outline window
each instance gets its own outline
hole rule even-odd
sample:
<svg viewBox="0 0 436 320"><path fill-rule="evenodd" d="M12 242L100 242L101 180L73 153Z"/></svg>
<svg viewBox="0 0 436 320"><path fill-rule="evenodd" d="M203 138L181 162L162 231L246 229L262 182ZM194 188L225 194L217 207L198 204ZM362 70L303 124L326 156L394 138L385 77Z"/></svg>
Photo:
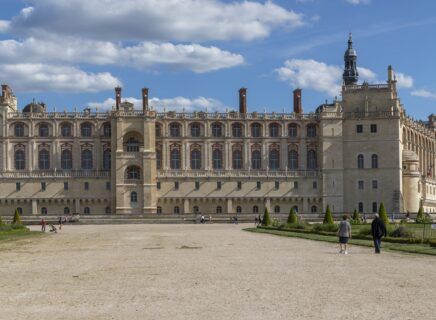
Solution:
<svg viewBox="0 0 436 320"><path fill-rule="evenodd" d="M38 130L40 138L41 137L48 137L49 135L49 128L47 124L40 124L39 126L39 130Z"/></svg>
<svg viewBox="0 0 436 320"><path fill-rule="evenodd" d="M258 150L254 150L256 151L252 151L252 155L251 159L252 169L256 170L260 170L261 168L261 152Z"/></svg>
<svg viewBox="0 0 436 320"><path fill-rule="evenodd" d="M236 213L240 214L241 212L242 214L242 207L241 206L237 206L236 209Z"/></svg>
<svg viewBox="0 0 436 320"><path fill-rule="evenodd" d="M374 153L371 157L371 167L374 168L378 168L378 156L375 154Z"/></svg>
<svg viewBox="0 0 436 320"><path fill-rule="evenodd" d="M139 140L133 137L131 137L127 140L126 145L126 151L129 152L139 152Z"/></svg>
<svg viewBox="0 0 436 320"><path fill-rule="evenodd" d="M38 166L40 170L48 170L50 166L50 162L49 151L45 149L43 149L39 151L38 160Z"/></svg>
<svg viewBox="0 0 436 320"><path fill-rule="evenodd" d="M14 157L15 167L16 170L24 170L25 168L25 155L24 150L16 150L15 153Z"/></svg>
<svg viewBox="0 0 436 320"><path fill-rule="evenodd" d="M180 137L181 133L181 131L180 124L176 123L171 123L170 126L170 136L173 137Z"/></svg>
<svg viewBox="0 0 436 320"><path fill-rule="evenodd" d="M261 125L259 123L255 123L251 125L251 136L254 137L261 137L262 133L261 135Z"/></svg>
<svg viewBox="0 0 436 320"><path fill-rule="evenodd" d="M138 180L141 178L140 169L138 166L129 166L126 170L126 179L133 180Z"/></svg>
<svg viewBox="0 0 436 320"><path fill-rule="evenodd" d="M171 150L170 157L171 157L170 161L170 165L171 169L179 169L181 168L180 151L178 148L173 148L175 149Z"/></svg>
<svg viewBox="0 0 436 320"><path fill-rule="evenodd" d="M317 189L317 181L313 181L313 189Z"/></svg>
<svg viewBox="0 0 436 320"><path fill-rule="evenodd" d="M372 133L376 133L377 131L377 124L371 124L370 127L370 132Z"/></svg>
<svg viewBox="0 0 436 320"><path fill-rule="evenodd" d="M359 190L363 190L364 188L364 181L363 180L359 180L358 183L358 188Z"/></svg>
<svg viewBox="0 0 436 320"><path fill-rule="evenodd" d="M106 182L106 190L111 190L111 183L110 182Z"/></svg>
<svg viewBox="0 0 436 320"><path fill-rule="evenodd" d="M199 207L198 206L194 206L193 208L193 212L196 213L200 212L199 211Z"/></svg>
<svg viewBox="0 0 436 320"><path fill-rule="evenodd" d="M200 182L199 181L195 181L195 190L199 190L200 188Z"/></svg>
<svg viewBox="0 0 436 320"><path fill-rule="evenodd" d="M111 210L110 207L105 207L105 214L111 214Z"/></svg>
<svg viewBox="0 0 436 320"><path fill-rule="evenodd" d="M103 136L106 137L111 137L111 125L109 123L105 123L103 126Z"/></svg>
<svg viewBox="0 0 436 320"><path fill-rule="evenodd" d="M358 204L358 209L359 213L363 213L364 209L363 204L364 203L360 202Z"/></svg>
<svg viewBox="0 0 436 320"><path fill-rule="evenodd" d="M85 207L84 210L84 214L90 214L90 208L89 207Z"/></svg>
<svg viewBox="0 0 436 320"><path fill-rule="evenodd" d="M373 213L376 213L377 211L377 202L373 202L372 205L372 209Z"/></svg>
<svg viewBox="0 0 436 320"><path fill-rule="evenodd" d="M311 124L307 126L307 137L312 138L316 137L316 125L312 124Z"/></svg>
<svg viewBox="0 0 436 320"><path fill-rule="evenodd" d="M243 131L242 133L243 128L242 124L238 123L234 123L232 126L232 133L233 137L242 137L243 135Z"/></svg>
<svg viewBox="0 0 436 320"><path fill-rule="evenodd" d="M374 189L378 189L378 181L377 180L373 180L372 183L372 188Z"/></svg>
<svg viewBox="0 0 436 320"><path fill-rule="evenodd" d="M175 206L173 211L175 215L176 214L180 214L180 208L177 206Z"/></svg>
<svg viewBox="0 0 436 320"><path fill-rule="evenodd" d="M64 137L71 137L72 133L71 126L70 124L65 124L61 125L61 136Z"/></svg>
<svg viewBox="0 0 436 320"><path fill-rule="evenodd" d="M364 167L364 156L361 154L359 154L357 158L357 166L359 169L363 169Z"/></svg>
<svg viewBox="0 0 436 320"><path fill-rule="evenodd" d="M42 207L41 210L41 215L47 215L47 211L48 212L46 207Z"/></svg>
<svg viewBox="0 0 436 320"><path fill-rule="evenodd" d="M257 180L256 185L257 190L260 190L261 188L261 183L262 182L258 181Z"/></svg>
<svg viewBox="0 0 436 320"><path fill-rule="evenodd" d="M274 207L274 213L280 213L280 205L279 207L278 205Z"/></svg>
<svg viewBox="0 0 436 320"><path fill-rule="evenodd" d="M295 189L298 189L298 181L294 181L293 186L294 184L293 188Z"/></svg>
<svg viewBox="0 0 436 320"><path fill-rule="evenodd" d="M288 168L291 170L297 170L298 168L298 152L294 150L290 150L288 154Z"/></svg>
<svg viewBox="0 0 436 320"><path fill-rule="evenodd" d="M359 133L363 133L363 125L362 124L358 124L357 126L356 124L356 132Z"/></svg>
<svg viewBox="0 0 436 320"><path fill-rule="evenodd" d="M111 168L111 150L109 149L105 149L103 153L103 169L106 170L110 170Z"/></svg>
<svg viewBox="0 0 436 320"><path fill-rule="evenodd" d="M200 124L196 123L192 123L194 124L191 124L191 136L194 137L200 137L201 133L201 128Z"/></svg>
<svg viewBox="0 0 436 320"><path fill-rule="evenodd" d="M201 169L201 151L198 149L195 149L191 150L191 169Z"/></svg>
<svg viewBox="0 0 436 320"><path fill-rule="evenodd" d="M22 215L23 213L23 209L21 207L17 207L19 208L16 208L16 212L17 210L19 214Z"/></svg>
<svg viewBox="0 0 436 320"><path fill-rule="evenodd" d="M87 170L89 170L93 168L93 160L92 151L88 149L86 149L82 151L81 160L81 165L82 169Z"/></svg>
<svg viewBox="0 0 436 320"><path fill-rule="evenodd" d="M272 170L278 170L280 167L280 155L278 150L274 149L270 151L269 156L269 168Z"/></svg>
<svg viewBox="0 0 436 320"><path fill-rule="evenodd" d="M177 190L179 189L179 183L180 182L176 181L174 183L174 189Z"/></svg>
<svg viewBox="0 0 436 320"><path fill-rule="evenodd" d="M41 190L44 191L46 190L46 182L41 182Z"/></svg>
<svg viewBox="0 0 436 320"><path fill-rule="evenodd" d="M212 155L213 159L213 169L222 169L222 151L219 149L214 149Z"/></svg>
<svg viewBox="0 0 436 320"><path fill-rule="evenodd" d="M84 188L85 190L89 190L89 182L84 182Z"/></svg>
<svg viewBox="0 0 436 320"><path fill-rule="evenodd" d="M217 181L217 188L219 191L222 187L222 182L221 181Z"/></svg>
<svg viewBox="0 0 436 320"><path fill-rule="evenodd" d="M259 213L259 209L258 206L253 206L253 213Z"/></svg>
<svg viewBox="0 0 436 320"><path fill-rule="evenodd" d="M69 189L69 185L68 182L64 182L64 190L68 190Z"/></svg>
<svg viewBox="0 0 436 320"><path fill-rule="evenodd" d="M222 135L222 125L219 123L213 123L212 126L212 136L215 137L221 137Z"/></svg>
<svg viewBox="0 0 436 320"><path fill-rule="evenodd" d="M130 194L130 202L133 203L137 203L138 200L137 193L136 191L132 191Z"/></svg>
<svg viewBox="0 0 436 320"><path fill-rule="evenodd" d="M242 189L242 183L243 182L239 181L237 183L237 189L240 190Z"/></svg>
<svg viewBox="0 0 436 320"><path fill-rule="evenodd" d="M293 206L294 211L295 211L297 214L299 210L298 206Z"/></svg>
<svg viewBox="0 0 436 320"><path fill-rule="evenodd" d="M80 125L81 131L81 136L84 137L91 137L92 133L92 125L89 123L84 123Z"/></svg>
<svg viewBox="0 0 436 320"><path fill-rule="evenodd" d="M16 191L20 191L21 189L21 183L20 182L16 182Z"/></svg>
<svg viewBox="0 0 436 320"><path fill-rule="evenodd" d="M288 128L288 136L291 138L296 138L298 135L298 128L297 124L290 124Z"/></svg>
<svg viewBox="0 0 436 320"><path fill-rule="evenodd" d="M317 158L316 151L314 150L309 150L307 155L308 161L306 162L308 162L307 166L308 170L316 170L317 168Z"/></svg>
<svg viewBox="0 0 436 320"><path fill-rule="evenodd" d="M275 188L277 191L280 187L280 182L279 181L275 181Z"/></svg>
<svg viewBox="0 0 436 320"><path fill-rule="evenodd" d="M14 129L14 133L15 137L23 137L24 135L24 125L21 123L17 123L16 125L15 123Z"/></svg>
<svg viewBox="0 0 436 320"><path fill-rule="evenodd" d="M72 152L69 150L63 150L61 154L61 168L65 170L73 169L72 168Z"/></svg>
<svg viewBox="0 0 436 320"><path fill-rule="evenodd" d="M156 150L156 169L161 169L162 167L162 151L160 150Z"/></svg>
<svg viewBox="0 0 436 320"><path fill-rule="evenodd" d="M155 133L156 137L161 137L162 135L162 126L160 124L156 124L155 129Z"/></svg>
<svg viewBox="0 0 436 320"><path fill-rule="evenodd" d="M70 208L68 207L64 207L64 211L63 209L64 213L65 214L70 214Z"/></svg>
<svg viewBox="0 0 436 320"><path fill-rule="evenodd" d="M157 209L157 214L162 214L162 207L158 206Z"/></svg>
<svg viewBox="0 0 436 320"><path fill-rule="evenodd" d="M216 212L217 214L221 214L222 212L222 207L221 206L217 206L216 208Z"/></svg>
<svg viewBox="0 0 436 320"><path fill-rule="evenodd" d="M274 124L270 124L269 129L270 138L271 137L279 137L280 135L280 126L276 123L272 123Z"/></svg>
<svg viewBox="0 0 436 320"><path fill-rule="evenodd" d="M233 169L242 169L242 162L243 164L242 157L242 151L238 149L237 150L233 150L232 159L232 163Z"/></svg>
<svg viewBox="0 0 436 320"><path fill-rule="evenodd" d="M311 209L311 213L316 213L317 211L317 207L316 206L312 206Z"/></svg>

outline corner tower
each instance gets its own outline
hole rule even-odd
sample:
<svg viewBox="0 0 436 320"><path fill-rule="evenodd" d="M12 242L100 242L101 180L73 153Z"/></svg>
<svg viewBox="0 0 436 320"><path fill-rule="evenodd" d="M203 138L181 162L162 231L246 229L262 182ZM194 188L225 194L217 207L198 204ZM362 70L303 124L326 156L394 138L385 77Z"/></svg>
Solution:
<svg viewBox="0 0 436 320"><path fill-rule="evenodd" d="M355 49L353 49L352 35L349 33L348 47L344 55L344 59L345 65L343 75L343 81L345 85L353 85L357 84L358 80L357 61L357 55Z"/></svg>

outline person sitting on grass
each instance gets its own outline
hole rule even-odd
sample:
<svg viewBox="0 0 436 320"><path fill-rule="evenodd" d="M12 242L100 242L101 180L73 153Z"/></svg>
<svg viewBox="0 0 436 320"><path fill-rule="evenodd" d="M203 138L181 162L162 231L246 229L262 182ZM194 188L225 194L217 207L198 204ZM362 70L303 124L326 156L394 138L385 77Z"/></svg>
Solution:
<svg viewBox="0 0 436 320"><path fill-rule="evenodd" d="M348 216L347 215L343 215L343 221L340 222L338 231L337 233L339 237L340 248L340 252L338 253L348 254L347 247L348 241L351 237L351 226L349 222L346 220L348 220Z"/></svg>
<svg viewBox="0 0 436 320"><path fill-rule="evenodd" d="M48 231L52 232L57 233L57 231L56 227L52 224L48 225L50 226L50 230Z"/></svg>

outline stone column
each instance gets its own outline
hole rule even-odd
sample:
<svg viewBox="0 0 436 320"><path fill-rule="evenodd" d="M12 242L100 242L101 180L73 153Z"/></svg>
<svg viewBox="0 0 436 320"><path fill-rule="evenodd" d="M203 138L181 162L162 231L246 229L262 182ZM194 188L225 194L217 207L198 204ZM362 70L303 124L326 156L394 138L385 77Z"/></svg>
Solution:
<svg viewBox="0 0 436 320"><path fill-rule="evenodd" d="M189 214L191 213L190 206L190 200L185 198L184 200L183 198L183 214Z"/></svg>
<svg viewBox="0 0 436 320"><path fill-rule="evenodd" d="M271 213L270 203L270 199L269 198L265 198L265 200L264 205L267 210L268 208L268 212ZM261 214L263 213L261 212L260 212Z"/></svg>
<svg viewBox="0 0 436 320"><path fill-rule="evenodd" d="M227 207L227 214L232 214L234 213L233 208L233 203L232 199L227 199L226 203Z"/></svg>
<svg viewBox="0 0 436 320"><path fill-rule="evenodd" d="M38 214L38 208L37 201L36 199L32 199L32 214L34 215Z"/></svg>
<svg viewBox="0 0 436 320"><path fill-rule="evenodd" d="M81 211L80 206L80 199L76 199L74 200L75 204L75 213L79 213L79 214L81 213L80 209Z"/></svg>

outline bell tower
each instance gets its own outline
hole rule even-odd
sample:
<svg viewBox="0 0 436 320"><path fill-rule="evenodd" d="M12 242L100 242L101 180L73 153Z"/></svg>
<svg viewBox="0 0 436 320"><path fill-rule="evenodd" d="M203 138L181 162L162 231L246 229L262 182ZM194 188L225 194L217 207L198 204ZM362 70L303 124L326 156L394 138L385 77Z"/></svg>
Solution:
<svg viewBox="0 0 436 320"><path fill-rule="evenodd" d="M357 66L356 61L357 63L357 55L355 49L353 49L352 35L349 33L348 47L344 55L344 59L345 65L343 75L343 81L345 85L353 85L357 84L358 80L358 76Z"/></svg>

